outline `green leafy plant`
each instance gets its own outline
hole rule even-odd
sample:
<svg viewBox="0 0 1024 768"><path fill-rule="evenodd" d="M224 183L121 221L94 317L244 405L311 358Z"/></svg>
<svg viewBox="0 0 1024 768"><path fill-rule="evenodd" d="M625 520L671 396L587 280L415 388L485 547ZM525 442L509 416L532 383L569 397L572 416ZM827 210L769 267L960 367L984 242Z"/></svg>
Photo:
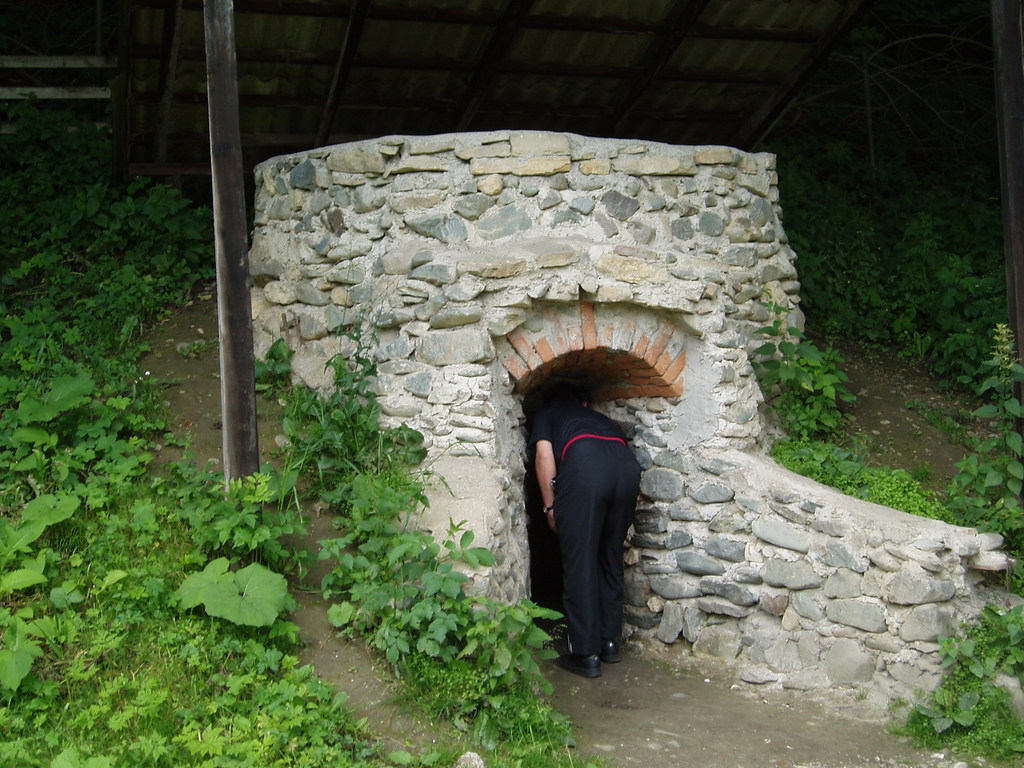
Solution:
<svg viewBox="0 0 1024 768"><path fill-rule="evenodd" d="M229 561L225 558L218 558L207 564L203 571L189 575L174 594L183 610L202 605L209 615L223 618L233 623L248 626L270 626L290 602L285 578L265 568L257 563L253 563L235 572L229 571Z"/></svg>
<svg viewBox="0 0 1024 768"><path fill-rule="evenodd" d="M771 452L773 458L788 469L835 488L848 495L891 507L918 516L952 522L954 517L938 496L922 487L921 483L904 470L869 466L867 452L856 446L849 448L826 442L805 440L783 440L775 443Z"/></svg>
<svg viewBox="0 0 1024 768"><path fill-rule="evenodd" d="M267 397L280 394L289 386L291 375L291 359L293 352L283 339L277 339L268 349L263 358L256 359L255 366L256 390Z"/></svg>
<svg viewBox="0 0 1024 768"><path fill-rule="evenodd" d="M198 490L188 504L181 508L179 515L186 522L195 543L203 551L223 555L234 560L256 560L286 571L297 571L303 568L305 557L303 550L290 544L301 540L307 529L308 522L296 494L297 470L280 469L268 464L253 475L233 480L224 492L222 476L218 473L202 471L188 464L178 464L171 468L177 479Z"/></svg>
<svg viewBox="0 0 1024 768"><path fill-rule="evenodd" d="M793 437L809 439L834 436L842 430L844 421L839 403L851 402L856 398L844 387L848 377L839 369L843 358L831 348L822 351L796 327L784 328L785 310L777 304L761 302L777 316L771 325L758 329L757 333L769 339L753 351L752 360L758 379L769 398L771 406L780 416L783 428Z"/></svg>
<svg viewBox="0 0 1024 768"><path fill-rule="evenodd" d="M1000 676L1020 680L1024 674L1024 619L1019 606L1004 612L989 604L961 638L940 638L942 662L946 672L943 681L929 699L916 705L910 713L903 730L928 747L947 746L970 750L999 759L1019 758L1024 751L1024 723L1014 715L1007 689L1000 685Z"/></svg>
<svg viewBox="0 0 1024 768"><path fill-rule="evenodd" d="M1024 381L1024 369L1015 359L1012 335L1004 323L997 329L993 357L982 366L986 376L979 388L979 394L987 397L990 402L973 413L976 417L989 420L992 426L991 437L973 442L973 450L959 463L948 493L948 503L959 523L1003 535L1010 549L1018 553L1024 551L1024 511L1021 506L1021 491L1024 484L1024 446L1016 424L1024 415L1024 408L1014 394L1014 383ZM1019 584L1024 578L1024 572L1018 567L1016 577Z"/></svg>

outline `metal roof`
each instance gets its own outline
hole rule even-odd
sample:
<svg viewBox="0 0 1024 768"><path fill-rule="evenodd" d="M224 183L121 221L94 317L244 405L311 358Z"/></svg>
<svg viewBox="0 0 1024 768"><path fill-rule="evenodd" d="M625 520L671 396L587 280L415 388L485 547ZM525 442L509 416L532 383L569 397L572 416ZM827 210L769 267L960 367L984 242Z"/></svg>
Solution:
<svg viewBox="0 0 1024 768"><path fill-rule="evenodd" d="M806 78L861 13L869 0L234 0L234 19L243 155L247 167L274 155L375 136L506 129L550 130L611 137L634 137L677 144L721 144L753 149ZM205 172L210 162L202 0L122 0L120 71L113 95L122 155L133 173Z"/></svg>

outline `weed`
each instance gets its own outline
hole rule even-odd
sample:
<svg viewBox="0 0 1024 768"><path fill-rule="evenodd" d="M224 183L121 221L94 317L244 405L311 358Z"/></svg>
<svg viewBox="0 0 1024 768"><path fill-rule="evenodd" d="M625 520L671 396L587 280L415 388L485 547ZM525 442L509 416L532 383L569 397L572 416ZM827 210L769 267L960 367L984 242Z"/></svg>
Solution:
<svg viewBox="0 0 1024 768"><path fill-rule="evenodd" d="M954 411L952 413L944 409L930 405L918 399L910 399L905 404L906 409L923 415L929 425L945 434L951 442L958 444L965 444L969 434L968 421L971 417L968 413Z"/></svg>
<svg viewBox="0 0 1024 768"><path fill-rule="evenodd" d="M1014 383L1024 381L1024 370L1012 354L1013 342L1008 328L1003 324L997 331L992 358L982 367L989 374L979 388L979 395L988 396L989 403L973 412L976 417L991 420L993 435L985 439L972 441L972 451L959 463L948 494L948 504L961 524L999 533L1005 538L1010 549L1018 553L1024 551L1024 516L1021 504L1021 492L1024 485L1024 445L1016 424L1024 415L1024 408L1014 395ZM1023 583L1024 575L1019 562L1015 578L1018 587Z"/></svg>
<svg viewBox="0 0 1024 768"><path fill-rule="evenodd" d="M854 396L844 387L848 377L839 369L842 359L834 349L820 350L796 328L783 329L784 308L776 304L762 302L776 317L772 324L756 331L769 340L753 351L752 361L760 383L770 401L770 405L781 417L783 429L793 437L809 439L834 436L843 430L844 423L839 404L854 401Z"/></svg>
<svg viewBox="0 0 1024 768"><path fill-rule="evenodd" d="M256 391L267 397L272 397L281 394L288 386L290 382L292 351L283 339L277 339L268 349L263 358L255 360Z"/></svg>
<svg viewBox="0 0 1024 768"><path fill-rule="evenodd" d="M216 349L218 345L217 340L209 340L201 339L190 342L182 342L176 345L176 352L184 358L198 358L211 349Z"/></svg>
<svg viewBox="0 0 1024 768"><path fill-rule="evenodd" d="M937 496L923 488L921 483L904 470L872 467L867 464L867 454L858 446L847 448L831 443L802 440L778 441L773 447L771 455L782 465L793 471L835 488L848 495L891 507L914 515L952 522L953 516Z"/></svg>
<svg viewBox="0 0 1024 768"><path fill-rule="evenodd" d="M989 605L960 639L941 638L943 666L947 669L947 676L928 701L915 705L901 731L927 747L952 746L1000 759L1020 758L1024 751L1024 724L1013 712L1007 690L999 684L1000 675L1019 679L1024 672L1024 619L1019 606L1004 613Z"/></svg>

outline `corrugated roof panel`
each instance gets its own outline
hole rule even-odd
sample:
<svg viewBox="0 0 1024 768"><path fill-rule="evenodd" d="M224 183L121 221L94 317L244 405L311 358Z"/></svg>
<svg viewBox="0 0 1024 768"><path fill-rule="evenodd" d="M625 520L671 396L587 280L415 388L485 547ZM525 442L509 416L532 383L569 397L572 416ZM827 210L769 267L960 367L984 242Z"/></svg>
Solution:
<svg viewBox="0 0 1024 768"><path fill-rule="evenodd" d="M540 0L522 5L511 0L373 0L367 6L356 0L301 0L252 6L253 0L235 0L235 29L243 133L254 145L246 149L248 158L309 147L325 117L333 119L331 135L346 137L512 127L630 135L662 141L720 142L723 134L739 145L752 140L816 57L826 49L837 24L867 0L718 0L690 5L674 0ZM163 132L182 158L208 156L208 148L175 144L176 138L201 137L206 133L203 5L197 0L184 0L174 73L174 103L165 124L159 126L160 76L166 60L163 4L155 0L122 0L132 11L129 98L131 158L151 159L156 136ZM339 70L343 42L353 20L352 53ZM359 7L366 8L366 18L348 18ZM340 75L339 91L331 96L332 84Z"/></svg>
<svg viewBox="0 0 1024 768"><path fill-rule="evenodd" d="M845 9L855 4L849 1L835 0L717 0L709 3L700 20L716 26L735 27L764 30L821 32Z"/></svg>
<svg viewBox="0 0 1024 768"><path fill-rule="evenodd" d="M787 72L807 55L809 46L765 41L725 41L706 39L688 39L685 45L680 47L671 60L670 69L677 71L692 69L709 69L725 71Z"/></svg>
<svg viewBox="0 0 1024 768"><path fill-rule="evenodd" d="M651 40L647 36L592 32L576 32L564 30L526 29L521 31L510 51L509 58L516 60L545 62L550 64L567 63L574 65L619 65L636 63L648 48Z"/></svg>
<svg viewBox="0 0 1024 768"><path fill-rule="evenodd" d="M644 0L640 2L622 2L622 0L538 0L531 6L531 14L539 16L545 15L562 16L573 18L587 18L641 22L653 22L665 17L677 3L676 0Z"/></svg>
<svg viewBox="0 0 1024 768"><path fill-rule="evenodd" d="M414 25L409 22L371 19L366 22L360 44L359 52L379 56L390 53L399 56L428 56L467 57L475 59L480 56L489 37L489 28L480 29L470 26L431 22L421 22Z"/></svg>

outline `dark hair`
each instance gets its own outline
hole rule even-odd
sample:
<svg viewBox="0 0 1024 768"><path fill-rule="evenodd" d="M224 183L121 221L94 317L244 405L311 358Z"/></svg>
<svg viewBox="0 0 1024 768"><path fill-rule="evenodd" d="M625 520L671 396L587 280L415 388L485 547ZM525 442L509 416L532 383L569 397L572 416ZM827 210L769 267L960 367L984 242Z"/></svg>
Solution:
<svg viewBox="0 0 1024 768"><path fill-rule="evenodd" d="M580 403L588 401L588 394L584 388L571 381L562 380L554 383L544 391L544 400L548 403L560 401L570 401Z"/></svg>

